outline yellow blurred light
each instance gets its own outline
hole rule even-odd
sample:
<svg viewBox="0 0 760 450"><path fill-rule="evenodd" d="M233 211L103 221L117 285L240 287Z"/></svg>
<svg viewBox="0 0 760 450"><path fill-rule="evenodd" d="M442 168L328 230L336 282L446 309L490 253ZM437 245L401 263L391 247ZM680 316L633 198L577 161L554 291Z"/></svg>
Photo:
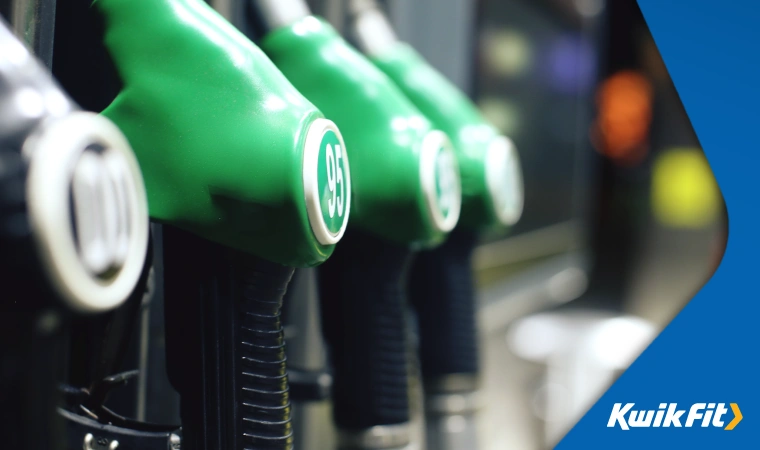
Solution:
<svg viewBox="0 0 760 450"><path fill-rule="evenodd" d="M686 148L679 148L669 150L660 155L655 162L653 172L652 202L655 219L662 224L669 227L695 229L703 228L715 222L718 217L722 200L720 192L712 172L706 159L700 149Z"/></svg>
<svg viewBox="0 0 760 450"><path fill-rule="evenodd" d="M533 58L531 46L524 34L516 30L511 29L494 31L486 33L484 41L484 56L489 68L494 73L506 77L511 77L518 76L526 72L532 63Z"/></svg>

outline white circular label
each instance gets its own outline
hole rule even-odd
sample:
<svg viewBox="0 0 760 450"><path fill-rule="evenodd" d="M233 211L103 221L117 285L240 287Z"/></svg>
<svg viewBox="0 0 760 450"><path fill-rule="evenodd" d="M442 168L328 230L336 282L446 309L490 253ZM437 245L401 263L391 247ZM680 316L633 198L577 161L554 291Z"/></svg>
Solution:
<svg viewBox="0 0 760 450"><path fill-rule="evenodd" d="M485 160L485 169L487 186L491 197L494 210L501 223L508 226L513 225L519 220L522 214L524 205L524 189L521 165L518 153L514 144L509 138L502 136L493 140L488 149Z"/></svg>
<svg viewBox="0 0 760 450"><path fill-rule="evenodd" d="M316 119L307 131L303 160L303 173L304 193L309 221L313 232L319 243L323 245L336 244L342 238L348 223L351 201L351 180L349 164L342 135L334 123L325 119Z"/></svg>
<svg viewBox="0 0 760 450"><path fill-rule="evenodd" d="M438 231L447 232L452 231L458 222L461 210L461 178L458 163L451 143L448 137L441 131L431 131L425 138L422 145L420 160L420 174L422 185L432 222Z"/></svg>
<svg viewBox="0 0 760 450"><path fill-rule="evenodd" d="M44 124L40 131L28 139L24 146L24 153L30 160L27 194L27 202L37 248L49 277L61 296L73 309L85 312L101 312L118 306L133 292L144 266L147 249L149 220L145 190L141 173L131 148L120 130L106 118L88 112L77 112Z"/></svg>
<svg viewBox="0 0 760 450"><path fill-rule="evenodd" d="M126 174L122 168L127 165L122 156L117 153L87 149L80 157L73 174L71 194L74 211L74 227L80 255L84 266L95 276L104 276L110 271L120 269L127 258L131 234L129 224L130 211L129 207Z"/></svg>

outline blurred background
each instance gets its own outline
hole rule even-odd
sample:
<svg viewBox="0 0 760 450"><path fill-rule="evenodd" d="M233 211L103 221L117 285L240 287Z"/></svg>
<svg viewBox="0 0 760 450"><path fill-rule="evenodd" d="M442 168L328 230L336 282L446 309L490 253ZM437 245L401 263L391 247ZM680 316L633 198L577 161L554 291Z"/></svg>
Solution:
<svg viewBox="0 0 760 450"><path fill-rule="evenodd" d="M483 449L540 449L553 447L610 385L699 290L719 264L726 243L726 213L720 192L676 91L635 0L387 0L383 3L399 34L475 100L485 115L518 145L526 186L525 212L519 224L506 235L488 236L476 250L475 265L478 283L486 403L480 415ZM312 7L339 28L345 23L346 0L313 0ZM325 426L329 429L329 412L326 408ZM447 424L456 433L457 420Z"/></svg>

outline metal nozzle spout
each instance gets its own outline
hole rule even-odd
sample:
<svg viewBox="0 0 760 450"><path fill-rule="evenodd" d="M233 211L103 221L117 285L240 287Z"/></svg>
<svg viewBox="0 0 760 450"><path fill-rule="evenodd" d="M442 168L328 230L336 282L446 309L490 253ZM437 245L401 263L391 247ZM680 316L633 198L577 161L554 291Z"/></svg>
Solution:
<svg viewBox="0 0 760 450"><path fill-rule="evenodd" d="M298 20L311 14L309 7L305 0L250 0L249 4L251 12L261 29L259 34L264 35L279 28L290 25Z"/></svg>
<svg viewBox="0 0 760 450"><path fill-rule="evenodd" d="M351 19L351 23L350 27L357 47L369 56L380 56L395 45L398 41L396 34L389 20L374 0L351 0L350 5Z"/></svg>

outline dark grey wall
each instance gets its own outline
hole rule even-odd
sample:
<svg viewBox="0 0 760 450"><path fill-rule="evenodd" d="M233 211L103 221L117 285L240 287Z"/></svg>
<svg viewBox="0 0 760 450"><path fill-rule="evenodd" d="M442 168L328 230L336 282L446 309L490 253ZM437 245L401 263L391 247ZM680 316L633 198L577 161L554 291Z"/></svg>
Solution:
<svg viewBox="0 0 760 450"><path fill-rule="evenodd" d="M466 92L470 93L472 84L472 54L475 25L475 0L378 0L388 13L400 38L414 46L430 63ZM323 16L341 31L349 0L308 0L315 13Z"/></svg>
<svg viewBox="0 0 760 450"><path fill-rule="evenodd" d="M386 0L387 9L399 35L403 40L411 44L435 67L466 92L470 92L472 83L472 55L475 26L475 0Z"/></svg>

